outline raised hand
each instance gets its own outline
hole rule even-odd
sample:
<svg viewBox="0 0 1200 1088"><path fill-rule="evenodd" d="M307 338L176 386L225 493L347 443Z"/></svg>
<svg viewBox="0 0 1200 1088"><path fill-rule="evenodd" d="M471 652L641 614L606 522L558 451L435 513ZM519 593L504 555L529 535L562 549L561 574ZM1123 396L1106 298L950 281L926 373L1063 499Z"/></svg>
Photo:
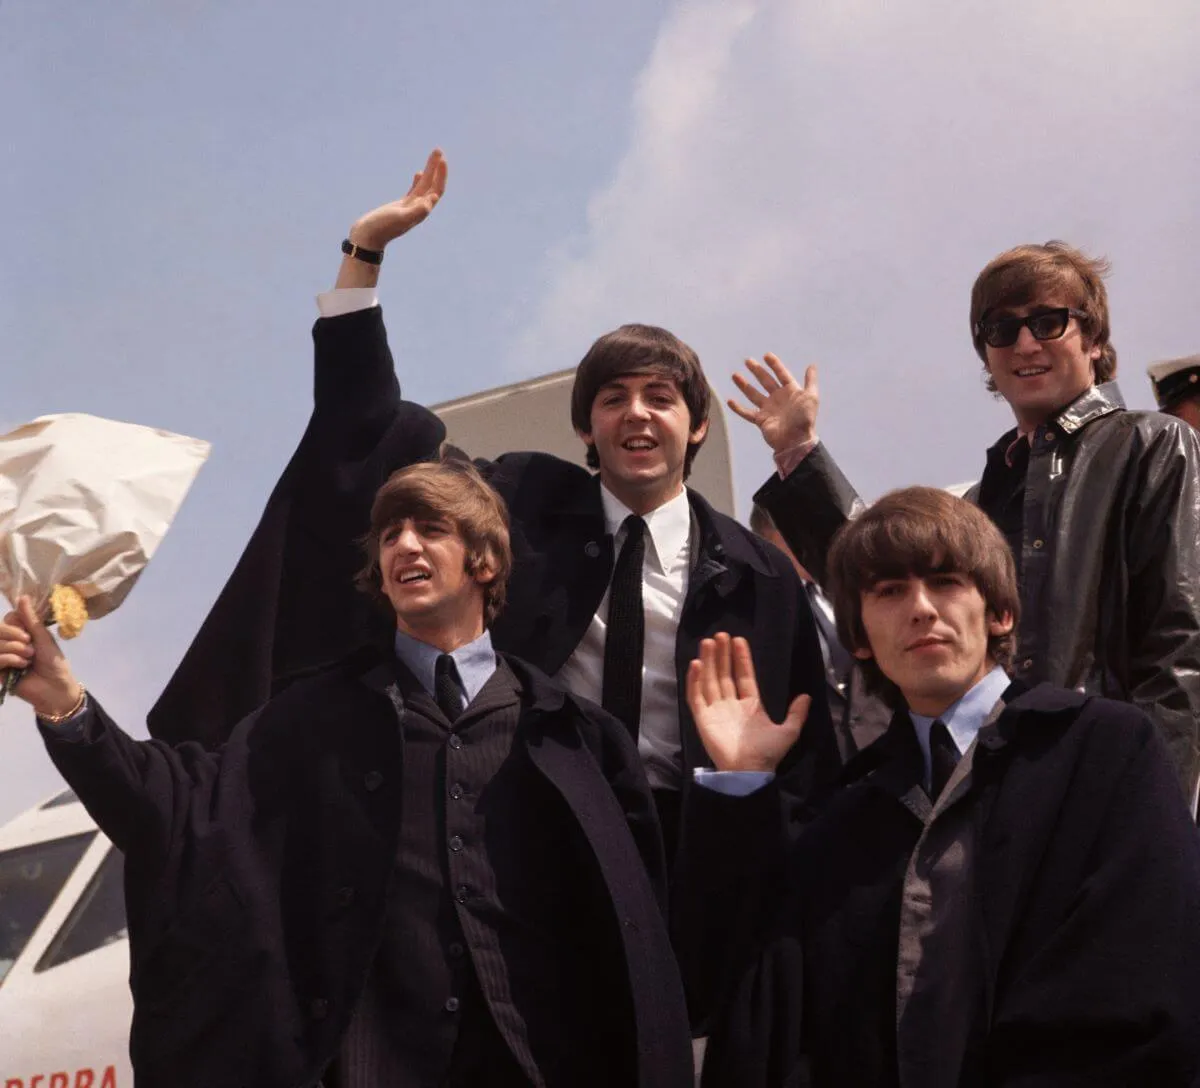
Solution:
<svg viewBox="0 0 1200 1088"><path fill-rule="evenodd" d="M0 671L9 669L28 670L15 687L14 694L31 704L38 715L53 717L67 713L78 703L82 691L56 641L36 615L28 597L20 597L15 612L10 612L0 624Z"/></svg>
<svg viewBox="0 0 1200 1088"><path fill-rule="evenodd" d="M751 653L746 640L721 633L714 638L701 640L699 657L690 663L686 683L686 696L701 739L717 771L774 771L798 738L812 701L808 695L799 695L792 703L783 724L774 724L761 705Z"/></svg>
<svg viewBox="0 0 1200 1088"><path fill-rule="evenodd" d="M815 440L819 397L816 366L807 367L802 386L774 354L768 353L763 356L765 366L754 359L746 359L746 368L757 381L757 386L741 373L733 373L733 382L749 403L749 408L731 397L726 403L734 413L758 427L768 445L777 453Z"/></svg>
<svg viewBox="0 0 1200 1088"><path fill-rule="evenodd" d="M374 209L356 221L349 234L350 240L356 244L372 250L383 250L387 244L409 231L428 217L445 192L447 176L447 163L440 148L430 153L423 170L415 175L411 187L403 197Z"/></svg>

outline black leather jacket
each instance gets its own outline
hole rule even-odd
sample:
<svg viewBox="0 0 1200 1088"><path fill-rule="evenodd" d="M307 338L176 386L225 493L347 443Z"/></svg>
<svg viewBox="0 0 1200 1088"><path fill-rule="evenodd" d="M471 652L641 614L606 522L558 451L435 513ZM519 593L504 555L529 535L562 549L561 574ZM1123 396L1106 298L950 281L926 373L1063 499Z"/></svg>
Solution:
<svg viewBox="0 0 1200 1088"><path fill-rule="evenodd" d="M1135 703L1157 721L1190 799L1200 775L1200 440L1190 426L1165 414L1127 410L1115 382L1093 387L1034 433L1025 480L1020 555L1021 607L1015 674L1029 684L1045 682ZM822 443L784 480L775 475L756 495L798 558L819 581L824 581L826 551L836 531L862 504ZM1013 429L988 450L989 471L1001 462L1018 433ZM966 497L978 501L978 485Z"/></svg>

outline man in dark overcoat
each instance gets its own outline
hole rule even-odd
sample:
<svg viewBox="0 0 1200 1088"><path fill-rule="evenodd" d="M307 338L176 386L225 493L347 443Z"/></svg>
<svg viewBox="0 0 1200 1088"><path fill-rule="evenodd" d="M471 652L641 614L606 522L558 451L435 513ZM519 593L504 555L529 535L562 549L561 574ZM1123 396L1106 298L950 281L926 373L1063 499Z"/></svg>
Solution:
<svg viewBox="0 0 1200 1088"><path fill-rule="evenodd" d="M486 625L500 609L511 561L503 504L470 466L423 463L394 474L375 499L362 585L394 615L391 653L368 650L290 688L238 725L220 750L129 739L81 687L26 598L0 628L0 668L30 666L16 693L34 706L51 757L101 827L125 854L134 1008L130 1055L141 1088L443 1088L684 1088L691 1084L691 1052L682 989L662 913L666 868L655 809L634 744L621 724L515 658L494 652Z"/></svg>
<svg viewBox="0 0 1200 1088"><path fill-rule="evenodd" d="M1133 703L1154 719L1175 762L1183 792L1195 806L1200 775L1200 437L1187 424L1162 412L1128 411L1116 382L1117 356L1111 337L1105 263L1058 241L1017 247L997 256L982 270L972 287L969 318L973 347L983 364L987 388L1007 402L1016 423L988 449L980 481L967 493L999 526L1015 557L1022 604L1014 666L1016 677L1031 685L1044 682ZM831 536L862 504L815 430L818 403L815 367L800 384L773 355L736 381L752 403L734 409L757 424L774 451L778 472L756 494L801 562L823 584Z"/></svg>
<svg viewBox="0 0 1200 1088"><path fill-rule="evenodd" d="M598 474L544 453L513 453L478 467L509 504L515 560L507 607L492 630L496 645L525 659L621 718L638 743L660 813L669 857L695 770L708 764L683 696L682 675L702 639L724 629L749 639L761 664L764 701L778 715L797 693L809 692L815 700L804 742L790 758L787 787L798 797L812 797L813 783L830 781L839 764L825 703L823 662L810 608L787 559L684 485L708 429L709 387L694 350L664 329L632 324L598 339L579 367L572 399L572 421ZM305 462L322 466L307 483L303 502L321 515L316 529L297 521L281 536L260 527L241 562L251 569L266 555L286 573L264 593L242 597L229 587L149 717L152 735L194 736L187 707L194 691L235 685L278 688L329 645L283 649L299 637L284 628L316 603L348 636L362 629L361 606L345 586L319 575L324 549L343 548L365 530L362 472L378 473L388 457L418 455L427 441L395 444L396 435L432 436L428 410L400 399L375 288L385 247L426 217L445 189L446 161L435 151L406 197L369 212L350 229L335 289L318 299L323 315L315 330L318 384ZM254 630L277 650L272 662L259 655L228 661L229 678L213 666L239 629ZM351 424L358 409L367 415L363 430ZM312 573L311 579L285 576L292 569ZM237 677L249 667L257 672L254 682Z"/></svg>
<svg viewBox="0 0 1200 1088"><path fill-rule="evenodd" d="M769 774L800 726L800 707L778 726L760 711L748 646L724 638L705 643L688 682L697 724L717 767L748 779L746 797L698 790L678 862L677 941L690 997L712 1030L703 1078L710 1088L870 1085L876 1088L1060 1088L1064 1085L1193 1085L1200 1068L1200 849L1161 737L1147 715L1133 706L1045 685L1030 688L1005 674L1020 606L1011 556L995 526L975 506L939 490L916 488L887 495L843 531L830 554L830 580L842 638L897 709L887 733L845 767L842 788L813 823L789 836Z"/></svg>

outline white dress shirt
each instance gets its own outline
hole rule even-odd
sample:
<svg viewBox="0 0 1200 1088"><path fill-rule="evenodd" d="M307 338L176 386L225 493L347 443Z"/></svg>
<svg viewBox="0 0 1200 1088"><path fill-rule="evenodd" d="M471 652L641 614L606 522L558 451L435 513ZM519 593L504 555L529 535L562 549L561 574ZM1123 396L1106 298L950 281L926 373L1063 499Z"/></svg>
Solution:
<svg viewBox="0 0 1200 1088"><path fill-rule="evenodd" d="M638 746L652 788L680 789L682 774L682 753L679 718L679 687L675 667L676 636L688 584L691 524L690 507L685 490L664 505L643 516L648 529L643 571L644 641L640 727ZM609 599L607 590L579 645L556 676L570 691L599 703L602 697L603 664ZM317 295L320 316L330 318L368 309L379 304L375 288L341 288ZM602 485L601 494L607 533L615 534L614 555L618 554L626 534L619 529L632 512Z"/></svg>
<svg viewBox="0 0 1200 1088"><path fill-rule="evenodd" d="M638 745L652 788L680 789L682 764L679 715L679 688L675 666L676 636L688 584L691 517L686 491L644 516L647 532L643 571L644 641L640 725ZM599 703L602 696L603 666L610 592L606 593L578 645L556 678L575 693ZM602 485L601 494L607 532L615 535L614 556L618 555L626 535L621 525L632 512Z"/></svg>

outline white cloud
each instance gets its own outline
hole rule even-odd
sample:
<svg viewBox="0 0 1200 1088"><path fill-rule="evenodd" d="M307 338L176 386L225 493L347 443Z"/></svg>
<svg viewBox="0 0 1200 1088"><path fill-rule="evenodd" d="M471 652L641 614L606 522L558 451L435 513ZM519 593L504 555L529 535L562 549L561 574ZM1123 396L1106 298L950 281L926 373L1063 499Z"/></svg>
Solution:
<svg viewBox="0 0 1200 1088"><path fill-rule="evenodd" d="M1200 141L1189 105L1200 99L1200 24L1190 0L1171 0L1148 9L1130 0L1053 4L1022 0L1006 5L934 0L918 7L867 0L841 2L682 2L669 14L633 93L630 144L590 201L584 231L547 258L544 298L512 351L521 362L578 358L595 334L629 320L669 326L698 348L719 388L743 356L774 349L798 367L813 360L822 365L823 435L864 489L967 478L980 468L982 448L1009 425L1005 410L984 394L966 330L967 297L975 273L997 251L1020 242L1062 237L1113 258L1114 331L1127 398L1146 407L1144 362L1197 346L1191 296L1200 268L1200 219L1193 196L1200 188ZM769 465L755 435L733 422L742 500Z"/></svg>

